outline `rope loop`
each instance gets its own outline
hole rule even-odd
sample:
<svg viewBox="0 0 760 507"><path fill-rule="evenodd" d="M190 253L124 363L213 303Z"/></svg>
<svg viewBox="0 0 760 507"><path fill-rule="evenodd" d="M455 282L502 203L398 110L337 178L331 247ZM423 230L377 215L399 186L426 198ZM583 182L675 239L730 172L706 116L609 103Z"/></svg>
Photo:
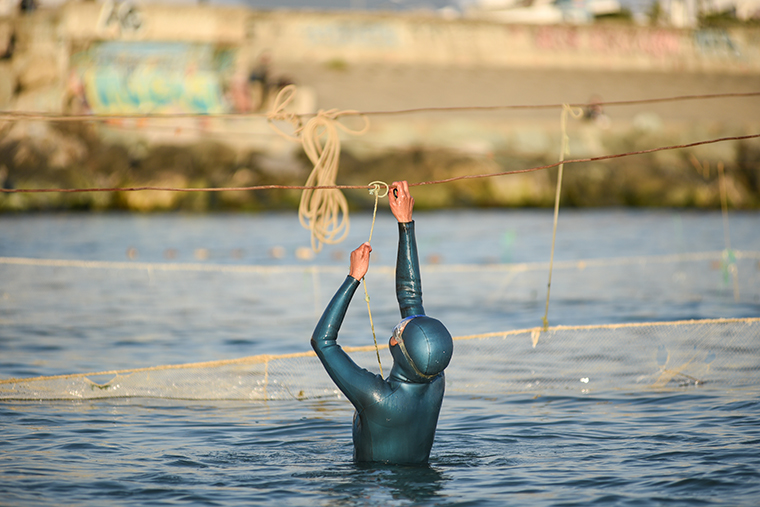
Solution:
<svg viewBox="0 0 760 507"><path fill-rule="evenodd" d="M369 194L377 197L375 198L382 198L388 195L389 191L389 185L382 181L374 181L369 184ZM385 193L380 193L382 186L385 190Z"/></svg>

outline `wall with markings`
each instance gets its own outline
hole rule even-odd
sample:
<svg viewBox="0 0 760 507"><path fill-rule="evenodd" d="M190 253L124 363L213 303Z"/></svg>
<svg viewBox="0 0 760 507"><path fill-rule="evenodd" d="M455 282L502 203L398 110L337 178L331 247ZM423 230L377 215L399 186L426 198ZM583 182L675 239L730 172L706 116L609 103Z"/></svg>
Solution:
<svg viewBox="0 0 760 507"><path fill-rule="evenodd" d="M162 42L134 42L108 41L93 45L88 50L72 55L72 69L81 82L88 105L93 112L101 114L156 113L198 113L202 114L221 113L228 110L223 87L225 73L229 73L231 61L228 51L217 52L211 45L205 44Z"/></svg>

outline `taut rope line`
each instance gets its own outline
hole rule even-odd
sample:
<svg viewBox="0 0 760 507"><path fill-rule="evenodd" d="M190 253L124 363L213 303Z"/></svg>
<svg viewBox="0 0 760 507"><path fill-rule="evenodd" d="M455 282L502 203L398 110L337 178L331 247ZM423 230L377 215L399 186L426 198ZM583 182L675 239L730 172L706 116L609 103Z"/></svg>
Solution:
<svg viewBox="0 0 760 507"><path fill-rule="evenodd" d="M127 115L121 114L99 115L64 115L52 113L21 111L0 112L0 121L29 120L52 121L62 122L91 121L99 122L115 120L149 118L169 119L173 118L180 119L206 118L227 119L270 118L270 113L233 113L211 114L183 113L151 114L141 114ZM412 108L400 110L382 111L350 112L361 116L382 115L398 115L428 112L451 112L512 110L535 109L561 109L566 104L538 104L532 105L465 106ZM734 93L672 96L659 98L587 103L576 103L568 104L572 107L605 106L623 106L695 100L702 100L723 98L760 97L760 92L740 92ZM314 112L305 114L290 114L294 117L303 118L315 116Z"/></svg>
<svg viewBox="0 0 760 507"><path fill-rule="evenodd" d="M552 274L553 268L553 262L555 247L559 207L563 175L564 163L565 155L569 153L569 138L567 134L567 118L568 114L577 119L583 115L583 111L574 111L571 105L564 105L561 115L561 146L559 158L559 165L554 207L552 240L550 257L545 313L543 317L543 330L548 330L548 315Z"/></svg>
<svg viewBox="0 0 760 507"><path fill-rule="evenodd" d="M152 191L197 192L248 191L283 189L292 190L345 189L368 189L368 185L317 185L313 186L299 185L262 185L258 186L238 187L218 187L186 188L151 186L99 188L75 188L71 189L57 188L23 189L8 189L0 188L0 193L41 193L58 192L62 193L95 192ZM638 155L693 147L730 141L737 141L760 138L760 133L739 136L723 137L684 144L667 146L603 156L573 159L525 169L499 172L457 176L443 179L409 183L409 187L448 183L461 180L504 176L514 174L527 173L557 167L561 164L584 163L621 158Z"/></svg>
<svg viewBox="0 0 760 507"><path fill-rule="evenodd" d="M47 267L61 267L83 269L126 270L152 270L156 272L204 272L250 274L325 273L341 273L345 268L338 266L320 266L288 265L282 266L260 265L241 265L186 263L118 261L94 261L71 259L48 259L17 257L0 257L0 265ZM559 269L574 269L579 270L596 267L625 266L679 262L695 262L720 260L725 250L682 254L624 257L605 259L582 259L553 263ZM547 270L548 262L531 262L508 264L435 264L426 266L427 272L465 273L516 272L521 273ZM740 251L733 251L735 259L739 259L760 261L760 251ZM373 272L391 275L395 272L394 267L378 265L373 268Z"/></svg>

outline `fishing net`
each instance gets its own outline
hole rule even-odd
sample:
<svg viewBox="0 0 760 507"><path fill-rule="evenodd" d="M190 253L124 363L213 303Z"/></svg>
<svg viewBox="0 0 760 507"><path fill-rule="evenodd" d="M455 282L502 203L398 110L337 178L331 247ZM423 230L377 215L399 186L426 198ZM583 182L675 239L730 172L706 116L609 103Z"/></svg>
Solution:
<svg viewBox="0 0 760 507"><path fill-rule="evenodd" d="M756 386L760 375L760 319L750 318L600 326L556 327L547 330L533 329L455 338L456 359L447 370L447 392L481 395L552 389L564 389L586 392L614 389L648 389L707 384L738 388ZM145 397L196 399L297 400L341 397L312 352L277 356L261 355L241 359L110 372L0 381L0 399L89 399L115 397ZM376 369L374 347L347 348L356 362L370 369Z"/></svg>
<svg viewBox="0 0 760 507"><path fill-rule="evenodd" d="M760 377L760 318L685 319L672 322L655 322L660 306L676 307L682 302L684 315L727 314L727 307L746 314L760 299L760 252L732 252L729 265L723 251L669 256L556 262L551 319L570 324L579 305L592 304L605 310L599 318L630 320L619 324L568 325L492 331L540 321L543 305L540 294L546 283L546 264L423 265L427 305L446 321L455 336L455 356L447 372L447 392L479 396L516 392L630 390L711 386L722 388L757 388ZM72 315L50 316L44 297L31 304L20 300L16 317L0 322L7 336L24 331L24 323L45 317L48 328L56 330L118 327L106 317L111 311L96 304L113 298L122 306L138 300L144 309L166 307L202 286L203 298L198 300L226 320L239 321L240 328L264 328L252 315L272 316L285 303L307 310L299 318L304 330L312 330L318 314L345 275L345 267L287 267L120 263L2 259L0 270L9 292L16 285L71 285L77 288L71 302ZM228 360L116 369L102 372L0 380L0 399L44 400L143 397L181 399L305 400L341 396L306 343L309 331L304 331L296 345L302 352L258 355ZM358 365L379 372L375 347L352 345L371 342L363 306L355 300L339 338ZM222 313L243 305L226 301L214 306L219 294L247 293L252 285L266 296L249 316ZM398 317L393 296L373 300L377 328L392 327ZM374 294L393 294L393 268L376 265L369 282ZM161 314L145 317L144 327L159 327ZM387 374L390 358L386 345L380 348ZM228 331L209 330L209 341ZM76 314L82 305L91 311Z"/></svg>

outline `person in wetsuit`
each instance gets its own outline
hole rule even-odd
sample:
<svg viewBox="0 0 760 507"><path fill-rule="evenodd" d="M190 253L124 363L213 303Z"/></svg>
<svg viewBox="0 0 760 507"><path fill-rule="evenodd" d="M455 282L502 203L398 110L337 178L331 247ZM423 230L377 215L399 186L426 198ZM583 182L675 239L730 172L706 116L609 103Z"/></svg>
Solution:
<svg viewBox="0 0 760 507"><path fill-rule="evenodd" d="M418 256L412 216L414 201L409 192L407 182L393 182L389 196L391 210L398 221L399 238L396 273L396 289L402 320L395 328L389 342L394 364L387 379L358 366L335 341L349 304L361 280L368 270L371 246L366 242L351 253L349 274L325 310L314 331L311 344L331 378L356 409L353 422L354 460L358 462L382 462L396 464L423 464L428 462L444 392L445 380L443 371L451 360L453 349L452 336L441 322L424 314Z"/></svg>

